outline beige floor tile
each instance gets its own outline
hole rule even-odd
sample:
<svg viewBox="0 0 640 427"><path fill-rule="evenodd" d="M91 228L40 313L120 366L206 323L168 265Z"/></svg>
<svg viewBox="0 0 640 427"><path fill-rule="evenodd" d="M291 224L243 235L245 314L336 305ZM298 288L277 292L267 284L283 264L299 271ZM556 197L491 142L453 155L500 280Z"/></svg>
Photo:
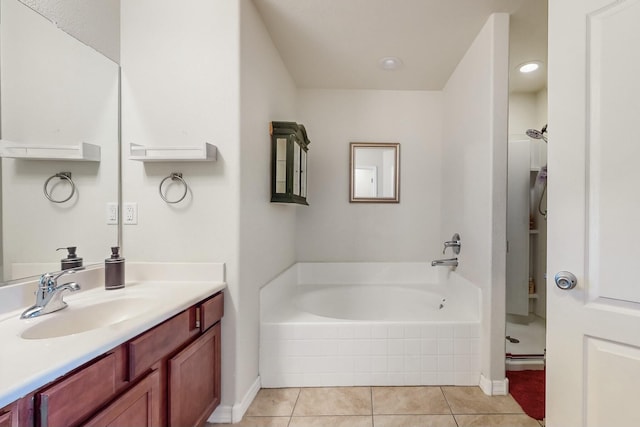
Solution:
<svg viewBox="0 0 640 427"><path fill-rule="evenodd" d="M451 412L440 387L372 387L373 405L373 414L451 414Z"/></svg>
<svg viewBox="0 0 640 427"><path fill-rule="evenodd" d="M299 394L300 389L298 388L266 389L262 388L258 393L246 412L246 416L267 416L271 417L278 416L291 416Z"/></svg>
<svg viewBox="0 0 640 427"><path fill-rule="evenodd" d="M290 417L253 417L245 416L240 423L232 424L213 424L209 423L205 424L205 427L287 427L289 423Z"/></svg>
<svg viewBox="0 0 640 427"><path fill-rule="evenodd" d="M289 427L369 427L373 427L371 414L367 416L322 416L300 417L292 417Z"/></svg>
<svg viewBox="0 0 640 427"><path fill-rule="evenodd" d="M538 421L525 414L493 414L491 415L481 414L475 415L454 415L459 427L539 427Z"/></svg>
<svg viewBox="0 0 640 427"><path fill-rule="evenodd" d="M457 427L454 417L451 415L374 415L374 427L445 427Z"/></svg>
<svg viewBox="0 0 640 427"><path fill-rule="evenodd" d="M486 396L479 387L442 387L442 390L451 408L452 414L496 414L523 413L522 409L514 399L510 395L506 396Z"/></svg>
<svg viewBox="0 0 640 427"><path fill-rule="evenodd" d="M371 391L370 387L327 387L325 388L302 388L293 414L295 416L348 415L372 415L371 396Z"/></svg>

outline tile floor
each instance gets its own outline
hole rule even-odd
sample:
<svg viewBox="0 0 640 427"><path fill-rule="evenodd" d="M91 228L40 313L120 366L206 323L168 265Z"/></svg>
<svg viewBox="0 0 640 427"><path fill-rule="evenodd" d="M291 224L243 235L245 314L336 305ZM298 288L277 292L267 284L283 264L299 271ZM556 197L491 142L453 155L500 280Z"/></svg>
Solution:
<svg viewBox="0 0 640 427"><path fill-rule="evenodd" d="M446 386L417 387L340 387L261 389L239 424L207 424L207 427L358 427L469 427L473 426L500 427L539 427L545 425L524 414L521 408L511 396L487 396L477 387L460 387Z"/></svg>

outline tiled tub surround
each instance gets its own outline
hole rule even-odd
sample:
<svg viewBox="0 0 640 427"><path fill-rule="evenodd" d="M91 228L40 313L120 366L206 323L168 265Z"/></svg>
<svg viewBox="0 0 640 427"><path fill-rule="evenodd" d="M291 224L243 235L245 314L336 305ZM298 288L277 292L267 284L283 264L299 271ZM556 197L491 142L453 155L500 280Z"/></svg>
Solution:
<svg viewBox="0 0 640 427"><path fill-rule="evenodd" d="M426 385L479 385L479 310L480 296L478 288L453 272L443 273L444 269L436 269L425 263L297 263L263 288L261 292L261 321L260 374L263 387L353 386Z"/></svg>
<svg viewBox="0 0 640 427"><path fill-rule="evenodd" d="M0 288L0 340L4 344L0 353L0 408L36 389L54 380L109 350L160 323L201 300L225 288L224 277L224 264L204 263L193 264L149 263L130 263L127 267L127 277L125 289L104 291L104 267L91 268L75 273L73 279L81 285L82 290L65 295L64 300L69 304L66 309L32 319L19 319L21 312L35 301L34 292L37 287L37 280L28 280ZM125 316L122 321L111 325L69 335L44 339L24 339L19 336L28 328L67 315L84 306L120 298L147 298L147 305L140 308L139 315Z"/></svg>

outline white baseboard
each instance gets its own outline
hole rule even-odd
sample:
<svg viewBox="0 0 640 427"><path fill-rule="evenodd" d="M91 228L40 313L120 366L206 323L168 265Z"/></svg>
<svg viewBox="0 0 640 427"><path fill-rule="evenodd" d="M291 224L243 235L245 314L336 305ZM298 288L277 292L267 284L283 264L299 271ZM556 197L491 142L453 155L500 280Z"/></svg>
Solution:
<svg viewBox="0 0 640 427"><path fill-rule="evenodd" d="M507 371L537 370L541 370L545 369L545 361L542 359L525 359L521 360L513 359L506 359L505 367Z"/></svg>
<svg viewBox="0 0 640 427"><path fill-rule="evenodd" d="M508 395L509 391L509 381L507 377L502 380L495 380L493 381L487 378L482 374L480 376L480 383L479 385L481 389L485 394L490 396L501 395Z"/></svg>
<svg viewBox="0 0 640 427"><path fill-rule="evenodd" d="M212 414L208 418L207 422L212 423L227 423L225 424L231 423L232 417L232 406L226 405L219 405Z"/></svg>
<svg viewBox="0 0 640 427"><path fill-rule="evenodd" d="M261 381L259 375L245 394L241 402L237 403L232 406L226 405L220 405L211 415L207 421L211 423L236 423L241 421L244 415L257 394L261 387Z"/></svg>
<svg viewBox="0 0 640 427"><path fill-rule="evenodd" d="M254 382L245 394L241 402L240 402L232 406L232 423L240 422L250 405L253 401L259 391L261 387L261 380L259 375Z"/></svg>

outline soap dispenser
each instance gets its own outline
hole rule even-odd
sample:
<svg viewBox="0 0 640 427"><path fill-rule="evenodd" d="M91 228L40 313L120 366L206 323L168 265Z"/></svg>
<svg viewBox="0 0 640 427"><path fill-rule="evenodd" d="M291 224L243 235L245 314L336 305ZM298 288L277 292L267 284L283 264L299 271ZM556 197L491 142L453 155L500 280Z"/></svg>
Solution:
<svg viewBox="0 0 640 427"><path fill-rule="evenodd" d="M123 288L125 285L125 259L120 256L119 251L120 247L111 247L112 254L110 258L105 259L105 289L110 290Z"/></svg>
<svg viewBox="0 0 640 427"><path fill-rule="evenodd" d="M83 265L83 258L77 256L76 251L77 247L69 246L71 247L63 247L55 249L57 250L68 250L67 258L61 259L61 270L65 270L82 267Z"/></svg>

